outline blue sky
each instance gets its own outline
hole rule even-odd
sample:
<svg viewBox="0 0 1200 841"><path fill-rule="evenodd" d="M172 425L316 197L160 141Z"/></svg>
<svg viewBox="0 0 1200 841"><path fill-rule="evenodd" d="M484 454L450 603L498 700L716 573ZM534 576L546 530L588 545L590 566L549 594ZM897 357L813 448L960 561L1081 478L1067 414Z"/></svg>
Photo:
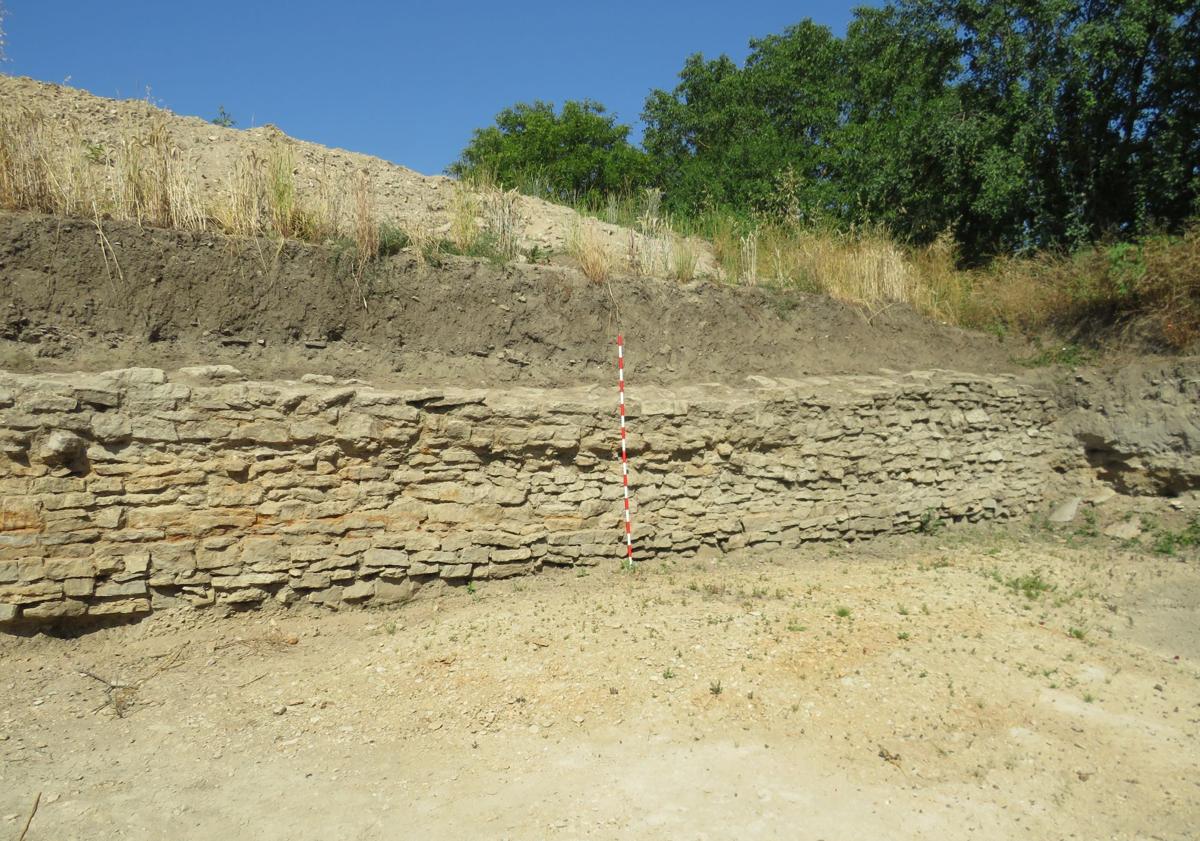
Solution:
<svg viewBox="0 0 1200 841"><path fill-rule="evenodd" d="M592 98L603 102L625 122L636 124L647 92L654 87L671 88L686 56L694 52L745 59L748 38L771 34L808 16L842 34L857 2L609 2L412 3L365 0L334 3L309 0L111 0L0 0L7 11L8 60L0 71L80 87L102 96L150 97L177 113L212 117L223 104L242 128L271 122L295 137L380 156L430 174L440 172L466 144L473 128L489 124L500 109L517 101Z"/></svg>

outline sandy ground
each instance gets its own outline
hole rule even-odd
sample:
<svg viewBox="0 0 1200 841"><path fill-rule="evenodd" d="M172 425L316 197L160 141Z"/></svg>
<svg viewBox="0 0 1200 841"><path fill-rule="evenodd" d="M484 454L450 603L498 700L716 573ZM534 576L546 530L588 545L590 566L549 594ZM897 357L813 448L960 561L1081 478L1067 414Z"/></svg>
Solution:
<svg viewBox="0 0 1200 841"><path fill-rule="evenodd" d="M968 529L781 555L678 560L636 570L598 569L452 589L387 612L254 614L170 613L74 639L0 638L0 835L17 838L40 791L42 798L26 839L324 839L444 838L837 839L880 838L1187 839L1200 835L1200 572L1196 556L1160 557L1134 544L1029 526Z"/></svg>

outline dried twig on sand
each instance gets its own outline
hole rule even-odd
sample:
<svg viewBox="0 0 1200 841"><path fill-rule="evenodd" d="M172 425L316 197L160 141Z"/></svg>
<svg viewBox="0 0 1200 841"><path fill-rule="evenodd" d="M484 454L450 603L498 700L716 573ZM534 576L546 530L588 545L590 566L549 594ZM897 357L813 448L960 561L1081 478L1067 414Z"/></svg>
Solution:
<svg viewBox="0 0 1200 841"><path fill-rule="evenodd" d="M239 637L227 642L215 646L215 650L222 650L236 646L240 646L252 651L259 652L276 649L282 649L299 644L299 639L295 634L290 634L275 629L260 637L243 638Z"/></svg>
<svg viewBox="0 0 1200 841"><path fill-rule="evenodd" d="M104 685L105 689L105 702L91 711L98 712L106 707L111 706L114 712L118 718L123 718L134 697L139 684L128 684L112 682L88 670L80 669L79 673Z"/></svg>
<svg viewBox="0 0 1200 841"><path fill-rule="evenodd" d="M91 711L94 713L111 706L118 718L123 718L135 699L137 691L148 681L165 671L178 665L188 644L184 643L170 652L153 671L139 679L130 683L124 683L111 681L97 674L93 671L77 667L78 673L105 685L105 702Z"/></svg>
<svg viewBox="0 0 1200 841"><path fill-rule="evenodd" d="M30 813L21 832L17 838L17 841L24 841L40 804L41 792L39 791L36 796Z"/></svg>

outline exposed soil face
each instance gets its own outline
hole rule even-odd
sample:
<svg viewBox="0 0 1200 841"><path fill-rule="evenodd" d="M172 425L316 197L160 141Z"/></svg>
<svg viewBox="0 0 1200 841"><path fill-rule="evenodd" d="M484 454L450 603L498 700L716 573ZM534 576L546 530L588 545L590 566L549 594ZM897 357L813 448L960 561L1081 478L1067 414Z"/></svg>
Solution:
<svg viewBox="0 0 1200 841"><path fill-rule="evenodd" d="M74 639L0 637L0 832L16 837L39 791L43 797L27 841L92 837L202 839L568 838L925 839L1193 838L1200 818L1200 614L1200 576L1194 557L1164 558L1065 526L1061 532L981 529L768 556L741 555L654 564L631 576L610 569L480 584L382 612L254 614L170 613Z"/></svg>
<svg viewBox="0 0 1200 841"><path fill-rule="evenodd" d="M943 368L979 373L1020 370L1012 360L1030 352L1024 344L933 323L898 305L873 314L818 296L698 282L684 286L668 281L621 279L597 285L567 267L516 264L501 266L451 256L435 267L403 253L381 262L356 281L347 258L329 250L292 242L281 244L104 223L104 246L95 223L22 214L0 214L0 368L11 370L95 370L134 365L164 367L228 362L253 377L278 378L314 373L367 378L376 383L575 385L612 379L615 332L626 334L631 378L663 384L717 381L737 385L749 375L784 376Z"/></svg>

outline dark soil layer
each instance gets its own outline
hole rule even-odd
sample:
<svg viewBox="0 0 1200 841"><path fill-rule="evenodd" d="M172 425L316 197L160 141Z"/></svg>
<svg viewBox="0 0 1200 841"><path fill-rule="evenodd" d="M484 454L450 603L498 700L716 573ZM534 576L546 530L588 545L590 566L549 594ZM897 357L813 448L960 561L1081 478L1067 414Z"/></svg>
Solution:
<svg viewBox="0 0 1200 841"><path fill-rule="evenodd" d="M819 296L714 284L624 279L596 285L564 266L504 265L450 257L430 266L405 253L382 260L356 280L350 256L333 249L103 223L103 238L95 222L2 213L0 221L0 368L15 370L96 370L135 365L167 367L228 362L252 377L277 378L312 372L395 383L568 385L612 379L617 329L625 333L631 378L653 383L742 382L747 375L790 376L939 368L976 372L1019 370L1012 361L1031 352L1024 344L933 323L901 306L872 314Z"/></svg>

